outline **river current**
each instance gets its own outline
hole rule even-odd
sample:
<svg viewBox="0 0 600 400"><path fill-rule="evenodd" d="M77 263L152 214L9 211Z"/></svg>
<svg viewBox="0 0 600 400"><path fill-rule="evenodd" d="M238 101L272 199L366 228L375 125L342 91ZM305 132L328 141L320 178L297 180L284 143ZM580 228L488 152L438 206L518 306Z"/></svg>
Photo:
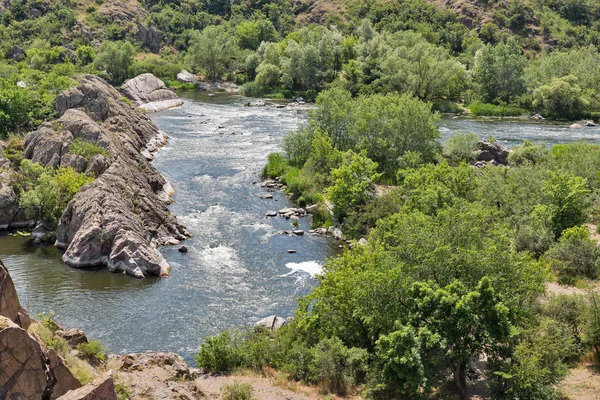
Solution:
<svg viewBox="0 0 600 400"><path fill-rule="evenodd" d="M194 236L184 244L190 249L187 254L178 253L177 246L160 249L172 267L170 278L138 280L100 270L94 271L69 268L60 261L61 252L50 246L33 247L27 237L6 234L0 237L0 256L11 273L22 302L32 314L54 311L59 324L84 330L89 336L101 340L111 352L119 353L155 350L179 352L189 361L204 337L224 329L253 323L266 316L274 314L289 316L295 311L297 298L306 294L317 282L314 277L325 259L337 252L337 244L326 238L307 235L296 237L278 235L277 231L291 228L289 221L281 218L267 218L264 213L291 205L282 193L274 193L274 200L260 200L260 173L268 154L279 149L285 133L294 129L306 119L306 110L301 108L244 107L245 99L223 95L211 98L196 93L186 96L185 106L150 116L160 129L170 137L169 144L156 155L154 165L172 184L176 191L170 209ZM443 139L455 131L474 132L483 137L493 136L501 143L511 146L526 139L550 144L577 141L600 142L600 128L569 129L564 125L517 121L443 118L440 127ZM301 219L301 229L309 229L309 219ZM298 250L295 254L288 254L289 249Z"/></svg>

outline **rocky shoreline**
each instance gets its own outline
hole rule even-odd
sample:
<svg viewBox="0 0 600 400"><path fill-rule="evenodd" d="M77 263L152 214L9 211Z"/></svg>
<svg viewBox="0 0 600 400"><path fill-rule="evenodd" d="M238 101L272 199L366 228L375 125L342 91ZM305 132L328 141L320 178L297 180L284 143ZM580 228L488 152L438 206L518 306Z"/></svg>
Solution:
<svg viewBox="0 0 600 400"><path fill-rule="evenodd" d="M60 117L55 121L47 122L25 139L24 157L49 168L71 167L77 171L93 175L96 179L82 188L69 203L58 223L55 246L65 249L63 261L70 266L78 268L105 266L112 272L123 272L135 277L158 276L168 275L170 266L157 249L160 245L175 244L191 236L170 212L167 206L173 193L172 187L149 162L158 148L166 143L166 136L160 132L143 111L102 79L91 75L77 76L79 85L60 94L55 102ZM4 169L0 177L0 228L32 227L33 223L25 218L14 192L10 186L10 164L0 156L0 167ZM136 104L143 104L147 101L161 101L176 95L165 89L162 82L148 73L125 83L129 89L123 92L135 98ZM69 147L76 138L102 147L108 155L96 154L89 160L68 153ZM44 224L38 228L44 235Z"/></svg>

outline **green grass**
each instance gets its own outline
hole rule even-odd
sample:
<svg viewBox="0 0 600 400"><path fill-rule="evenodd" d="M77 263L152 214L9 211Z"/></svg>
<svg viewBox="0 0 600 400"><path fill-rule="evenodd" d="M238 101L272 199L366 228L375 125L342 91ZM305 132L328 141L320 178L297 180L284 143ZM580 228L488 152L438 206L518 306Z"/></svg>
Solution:
<svg viewBox="0 0 600 400"><path fill-rule="evenodd" d="M517 116L527 115L530 113L526 110L518 107L499 105L490 104L486 103L475 102L470 104L467 106L471 111L472 114L476 116L496 116L500 117Z"/></svg>

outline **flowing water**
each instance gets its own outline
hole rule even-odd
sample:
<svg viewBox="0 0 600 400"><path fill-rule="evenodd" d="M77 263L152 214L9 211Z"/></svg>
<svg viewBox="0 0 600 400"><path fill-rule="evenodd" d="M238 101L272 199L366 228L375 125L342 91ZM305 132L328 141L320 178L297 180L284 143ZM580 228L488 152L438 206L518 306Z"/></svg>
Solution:
<svg viewBox="0 0 600 400"><path fill-rule="evenodd" d="M150 350L176 351L190 360L203 337L226 328L250 324L267 315L291 315L296 307L295 299L305 294L316 284L315 275L326 257L336 253L337 245L326 238L309 236L293 237L278 235L276 231L291 228L288 220L264 217L267 210L276 210L290 205L282 193L274 193L274 200L260 200L259 175L268 153L279 149L283 135L305 121L307 110L266 107L244 107L245 99L223 95L211 98L198 94L188 95L184 107L153 115L152 119L170 138L170 143L157 154L154 164L172 183L176 191L171 209L194 236L184 244L189 248L188 254L180 254L174 246L160 249L173 268L170 278L138 280L100 270L93 271L72 269L61 263L59 251L51 246L33 247L27 237L6 235L0 237L0 256L10 271L23 304L34 314L53 310L60 324L83 329L90 336L101 340L111 351L117 353ZM494 136L502 143L510 146L525 139L551 144L581 140L600 142L600 128L569 130L567 126L519 121L443 118L440 128L443 138L456 131L476 132L482 137ZM308 220L300 220L301 228L308 229ZM297 250L297 254L288 254L287 249Z"/></svg>

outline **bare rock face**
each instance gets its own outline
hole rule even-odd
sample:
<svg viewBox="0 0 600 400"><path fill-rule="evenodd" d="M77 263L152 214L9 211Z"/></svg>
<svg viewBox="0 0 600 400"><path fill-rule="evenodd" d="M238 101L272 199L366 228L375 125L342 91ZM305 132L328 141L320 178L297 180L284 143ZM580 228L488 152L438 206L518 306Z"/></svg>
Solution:
<svg viewBox="0 0 600 400"><path fill-rule="evenodd" d="M477 144L478 152L477 157L477 161L489 163L496 165L507 165L509 152L505 147L499 144L486 141L479 141Z"/></svg>
<svg viewBox="0 0 600 400"><path fill-rule="evenodd" d="M111 370L102 377L78 389L70 391L57 399L58 400L117 400L112 372Z"/></svg>
<svg viewBox="0 0 600 400"><path fill-rule="evenodd" d="M149 49L152 53L157 54L160 52L161 46L161 40L160 33L153 27L147 28L142 24L138 24L137 29L135 33L135 38L142 43L142 45Z"/></svg>
<svg viewBox="0 0 600 400"><path fill-rule="evenodd" d="M44 124L36 131L28 135L25 144L25 157L50 167L71 166L90 173L97 177L95 181L83 187L68 205L59 222L56 246L67 249L62 260L69 265L78 268L104 265L114 272L125 272L136 277L167 275L170 267L155 246L175 240L183 240L190 235L170 213L167 207L172 188L147 160L152 158L151 152L166 142L165 138L145 115L121 100L121 94L103 80L91 75L79 76L80 85L58 95L56 105L61 116L58 120ZM109 158L99 154L87 161L68 154L70 144L76 138L97 144L110 153Z"/></svg>
<svg viewBox="0 0 600 400"><path fill-rule="evenodd" d="M174 92L168 89L162 81L151 74L147 73L138 76L125 82L121 87L120 91L125 97L134 102L143 109L150 111L158 111L176 107L184 103Z"/></svg>
<svg viewBox="0 0 600 400"><path fill-rule="evenodd" d="M0 260L0 316L2 316L9 319L23 329L28 329L31 323L31 320L24 308L20 304L18 296L12 280L6 267L5 267Z"/></svg>
<svg viewBox="0 0 600 400"><path fill-rule="evenodd" d="M81 386L54 351L44 346L39 339L31 335L7 318L0 316L0 399L22 399L27 400L56 399L71 390Z"/></svg>

